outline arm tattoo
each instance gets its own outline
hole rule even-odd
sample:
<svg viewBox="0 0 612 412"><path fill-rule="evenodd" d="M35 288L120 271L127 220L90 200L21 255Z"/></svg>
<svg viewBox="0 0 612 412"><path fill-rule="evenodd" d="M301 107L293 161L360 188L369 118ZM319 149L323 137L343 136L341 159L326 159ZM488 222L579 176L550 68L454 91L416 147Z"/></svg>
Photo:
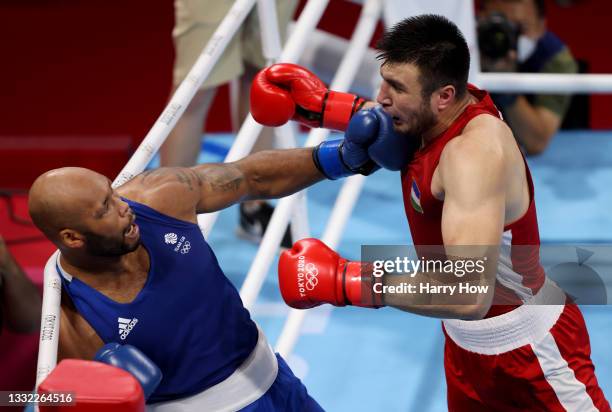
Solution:
<svg viewBox="0 0 612 412"><path fill-rule="evenodd" d="M147 170L140 174L141 181L144 185L146 182L147 178L157 170L158 169L149 169L151 170Z"/></svg>
<svg viewBox="0 0 612 412"><path fill-rule="evenodd" d="M206 170L206 174L201 175L205 179L212 191L217 192L234 192L238 191L244 180L242 173L232 167L223 166L214 168Z"/></svg>
<svg viewBox="0 0 612 412"><path fill-rule="evenodd" d="M175 174L179 182L183 184L188 186L190 191L193 191L192 180L185 172L181 170L176 170Z"/></svg>
<svg viewBox="0 0 612 412"><path fill-rule="evenodd" d="M148 170L140 174L141 183L145 184L150 183L151 178L158 176L164 178L166 178L174 176L178 182L188 187L190 191L194 191L194 184L201 187L203 183L199 174L189 169L181 168L175 167L177 168L163 168Z"/></svg>

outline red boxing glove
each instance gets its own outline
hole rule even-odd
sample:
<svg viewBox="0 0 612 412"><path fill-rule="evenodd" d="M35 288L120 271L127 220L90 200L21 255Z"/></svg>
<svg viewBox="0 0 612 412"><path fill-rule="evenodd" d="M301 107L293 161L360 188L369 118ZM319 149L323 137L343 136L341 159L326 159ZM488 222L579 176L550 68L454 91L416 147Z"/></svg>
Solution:
<svg viewBox="0 0 612 412"><path fill-rule="evenodd" d="M41 384L38 388L38 394L44 399L51 399L51 395L58 392L69 392L71 397L64 397L65 403L49 403L39 406L40 411L91 412L102 412L106 411L121 412L145 412L145 400L143 390L137 379L130 373L119 368L98 362L74 359L65 359L59 363Z"/></svg>
<svg viewBox="0 0 612 412"><path fill-rule="evenodd" d="M313 73L298 65L287 63L279 63L261 70L255 77L252 84L250 97L251 113L256 121L266 126L279 126L292 119L312 128L320 127L343 131L345 130L352 115L363 106L365 100L353 94L332 91Z"/></svg>
<svg viewBox="0 0 612 412"><path fill-rule="evenodd" d="M297 241L291 249L282 253L280 257L278 271L279 285L283 299L290 306L297 309L307 309L327 303L337 306L351 305L377 308L382 306L382 294L374 292L374 282L381 283L381 278L372 277L370 270L360 262L351 262L341 257L319 240L310 238ZM361 275L364 268L364 276Z"/></svg>

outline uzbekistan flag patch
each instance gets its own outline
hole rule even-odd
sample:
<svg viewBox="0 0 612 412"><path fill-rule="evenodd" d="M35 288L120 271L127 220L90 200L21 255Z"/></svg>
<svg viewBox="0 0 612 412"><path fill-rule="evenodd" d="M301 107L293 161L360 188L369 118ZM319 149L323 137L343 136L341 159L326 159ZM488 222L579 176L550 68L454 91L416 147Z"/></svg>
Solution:
<svg viewBox="0 0 612 412"><path fill-rule="evenodd" d="M421 194L417 184L415 180L413 178L410 197L411 198L411 202L413 209L422 214L424 213L423 209L422 209L420 200Z"/></svg>

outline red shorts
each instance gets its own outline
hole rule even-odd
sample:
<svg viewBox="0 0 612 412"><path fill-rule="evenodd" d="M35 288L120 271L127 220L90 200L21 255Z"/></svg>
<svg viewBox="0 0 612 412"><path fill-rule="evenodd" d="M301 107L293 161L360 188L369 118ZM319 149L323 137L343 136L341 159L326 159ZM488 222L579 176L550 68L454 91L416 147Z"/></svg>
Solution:
<svg viewBox="0 0 612 412"><path fill-rule="evenodd" d="M581 312L576 305L524 305L504 315L478 321L444 321L444 330L446 338L444 359L447 385L448 407L451 412L511 411L611 411L610 406L598 384L590 356L590 346L588 334Z"/></svg>

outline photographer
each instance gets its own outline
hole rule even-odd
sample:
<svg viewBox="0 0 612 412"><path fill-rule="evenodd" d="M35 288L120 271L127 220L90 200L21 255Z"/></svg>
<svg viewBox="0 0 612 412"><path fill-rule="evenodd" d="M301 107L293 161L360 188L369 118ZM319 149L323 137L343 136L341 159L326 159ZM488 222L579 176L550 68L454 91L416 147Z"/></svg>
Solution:
<svg viewBox="0 0 612 412"><path fill-rule="evenodd" d="M481 55L482 72L559 73L577 73L577 65L568 48L558 37L546 29L545 0L483 0L481 17L478 24L478 38ZM513 131L519 142L530 155L542 153L558 130L567 111L571 99L571 95L515 94L492 94L494 101Z"/></svg>
<svg viewBox="0 0 612 412"><path fill-rule="evenodd" d="M41 297L36 287L23 271L12 256L7 247L1 235L0 238L0 334L4 322L9 331L16 333L32 333L36 331L40 325Z"/></svg>

